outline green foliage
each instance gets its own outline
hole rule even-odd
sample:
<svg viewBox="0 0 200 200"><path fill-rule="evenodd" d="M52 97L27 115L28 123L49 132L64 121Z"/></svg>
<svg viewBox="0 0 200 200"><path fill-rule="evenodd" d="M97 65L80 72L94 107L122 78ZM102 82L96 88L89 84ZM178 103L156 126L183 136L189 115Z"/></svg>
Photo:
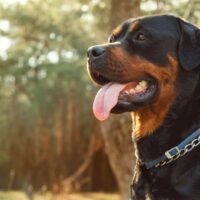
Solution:
<svg viewBox="0 0 200 200"><path fill-rule="evenodd" d="M16 4L9 6L2 3L0 6L0 18L9 22L9 30L0 32L12 42L10 47L0 61L0 109L1 113L0 122L1 137L3 151L0 157L0 168L6 165L8 173L13 169L16 173L16 186L20 188L31 170L32 182L37 187L44 183L50 187L52 181L46 181L51 174L57 173L56 168L52 168L50 163L43 167L45 162L57 162L65 167L59 170L64 178L71 170L78 167L77 165L82 159L82 155L76 156L75 155L87 149L87 145L83 144L79 144L80 148L72 154L65 146L72 149L75 143L68 138L79 137L88 138L88 126L93 120L91 117L91 110L88 103L91 98L91 89L86 71L86 50L90 43L99 39L94 37L92 30L92 23L90 27L84 17L86 10L82 9L83 4L78 1L46 1L39 0L35 1L28 1L24 4ZM44 171L46 166L48 173L38 179L37 168ZM60 146L64 146L59 157L58 153ZM75 162L70 167L68 167L68 162ZM72 156L76 157L76 161L72 161ZM62 156L67 158L63 161ZM6 187L5 182L1 183ZM87 119L83 116L89 116Z"/></svg>
<svg viewBox="0 0 200 200"><path fill-rule="evenodd" d="M199 24L200 8L200 4L198 0L191 0L193 1L187 0L174 1L172 0L142 0L141 3L142 14L144 15L151 14L164 14L162 13L174 14L184 18L188 20L193 23Z"/></svg>

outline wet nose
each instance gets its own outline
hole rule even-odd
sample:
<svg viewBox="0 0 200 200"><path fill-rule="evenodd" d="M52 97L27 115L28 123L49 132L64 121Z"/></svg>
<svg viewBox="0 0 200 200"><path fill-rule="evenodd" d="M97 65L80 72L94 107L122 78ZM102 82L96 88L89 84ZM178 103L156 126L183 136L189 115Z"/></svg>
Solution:
<svg viewBox="0 0 200 200"><path fill-rule="evenodd" d="M94 46L90 47L87 51L87 55L88 57L92 57L95 58L100 56L104 54L105 52L105 48L100 46Z"/></svg>

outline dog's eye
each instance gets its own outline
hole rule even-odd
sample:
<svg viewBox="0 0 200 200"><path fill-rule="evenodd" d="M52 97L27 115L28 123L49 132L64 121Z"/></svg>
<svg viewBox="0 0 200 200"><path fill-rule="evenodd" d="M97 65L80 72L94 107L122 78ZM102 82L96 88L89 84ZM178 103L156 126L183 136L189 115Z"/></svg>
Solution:
<svg viewBox="0 0 200 200"><path fill-rule="evenodd" d="M138 33L136 37L136 40L141 41L145 41L146 39L145 35L142 33Z"/></svg>

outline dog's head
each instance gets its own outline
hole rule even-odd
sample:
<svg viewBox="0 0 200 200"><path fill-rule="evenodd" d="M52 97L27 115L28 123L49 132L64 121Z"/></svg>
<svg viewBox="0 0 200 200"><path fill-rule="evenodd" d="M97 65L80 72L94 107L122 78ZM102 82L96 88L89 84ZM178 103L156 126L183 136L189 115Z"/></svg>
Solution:
<svg viewBox="0 0 200 200"><path fill-rule="evenodd" d="M95 99L93 109L95 114L98 119L103 120L107 118L110 112L116 113L121 112L132 111L136 112L153 110L154 113L157 110L163 114L163 119L171 105L175 100L177 96L190 96L196 87L195 80L197 77L194 72L196 68L200 65L200 32L197 27L177 17L169 15L161 15L159 16L152 16L134 19L129 19L117 27L112 33L108 43L91 47L88 50L88 70L91 77L95 82L102 86ZM189 89L186 83L190 80ZM145 112L146 118L149 112Z"/></svg>

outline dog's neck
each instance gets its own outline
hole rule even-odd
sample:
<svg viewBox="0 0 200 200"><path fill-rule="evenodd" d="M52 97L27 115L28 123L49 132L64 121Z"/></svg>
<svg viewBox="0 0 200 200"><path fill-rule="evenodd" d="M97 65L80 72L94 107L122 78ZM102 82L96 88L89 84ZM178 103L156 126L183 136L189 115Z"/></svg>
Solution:
<svg viewBox="0 0 200 200"><path fill-rule="evenodd" d="M181 104L173 105L170 109L167 115L163 121L161 126L156 128L151 134L147 134L143 137L137 137L139 132L133 133L134 135L138 156L142 161L146 162L161 156L165 151L175 146L197 129L200 128L200 114L199 110L193 108L199 107L200 103L200 97L196 98L192 98L192 101L187 101L187 99L183 100ZM143 116L136 113L133 116L134 120L133 120L135 131L144 131L144 127L148 125L148 123L155 123L158 118L157 113L153 113L150 117L146 114ZM150 119L145 122L147 124L142 124L142 120L141 117L145 117ZM164 110L167 107L163 107ZM199 92L198 94L200 94L200 90Z"/></svg>

